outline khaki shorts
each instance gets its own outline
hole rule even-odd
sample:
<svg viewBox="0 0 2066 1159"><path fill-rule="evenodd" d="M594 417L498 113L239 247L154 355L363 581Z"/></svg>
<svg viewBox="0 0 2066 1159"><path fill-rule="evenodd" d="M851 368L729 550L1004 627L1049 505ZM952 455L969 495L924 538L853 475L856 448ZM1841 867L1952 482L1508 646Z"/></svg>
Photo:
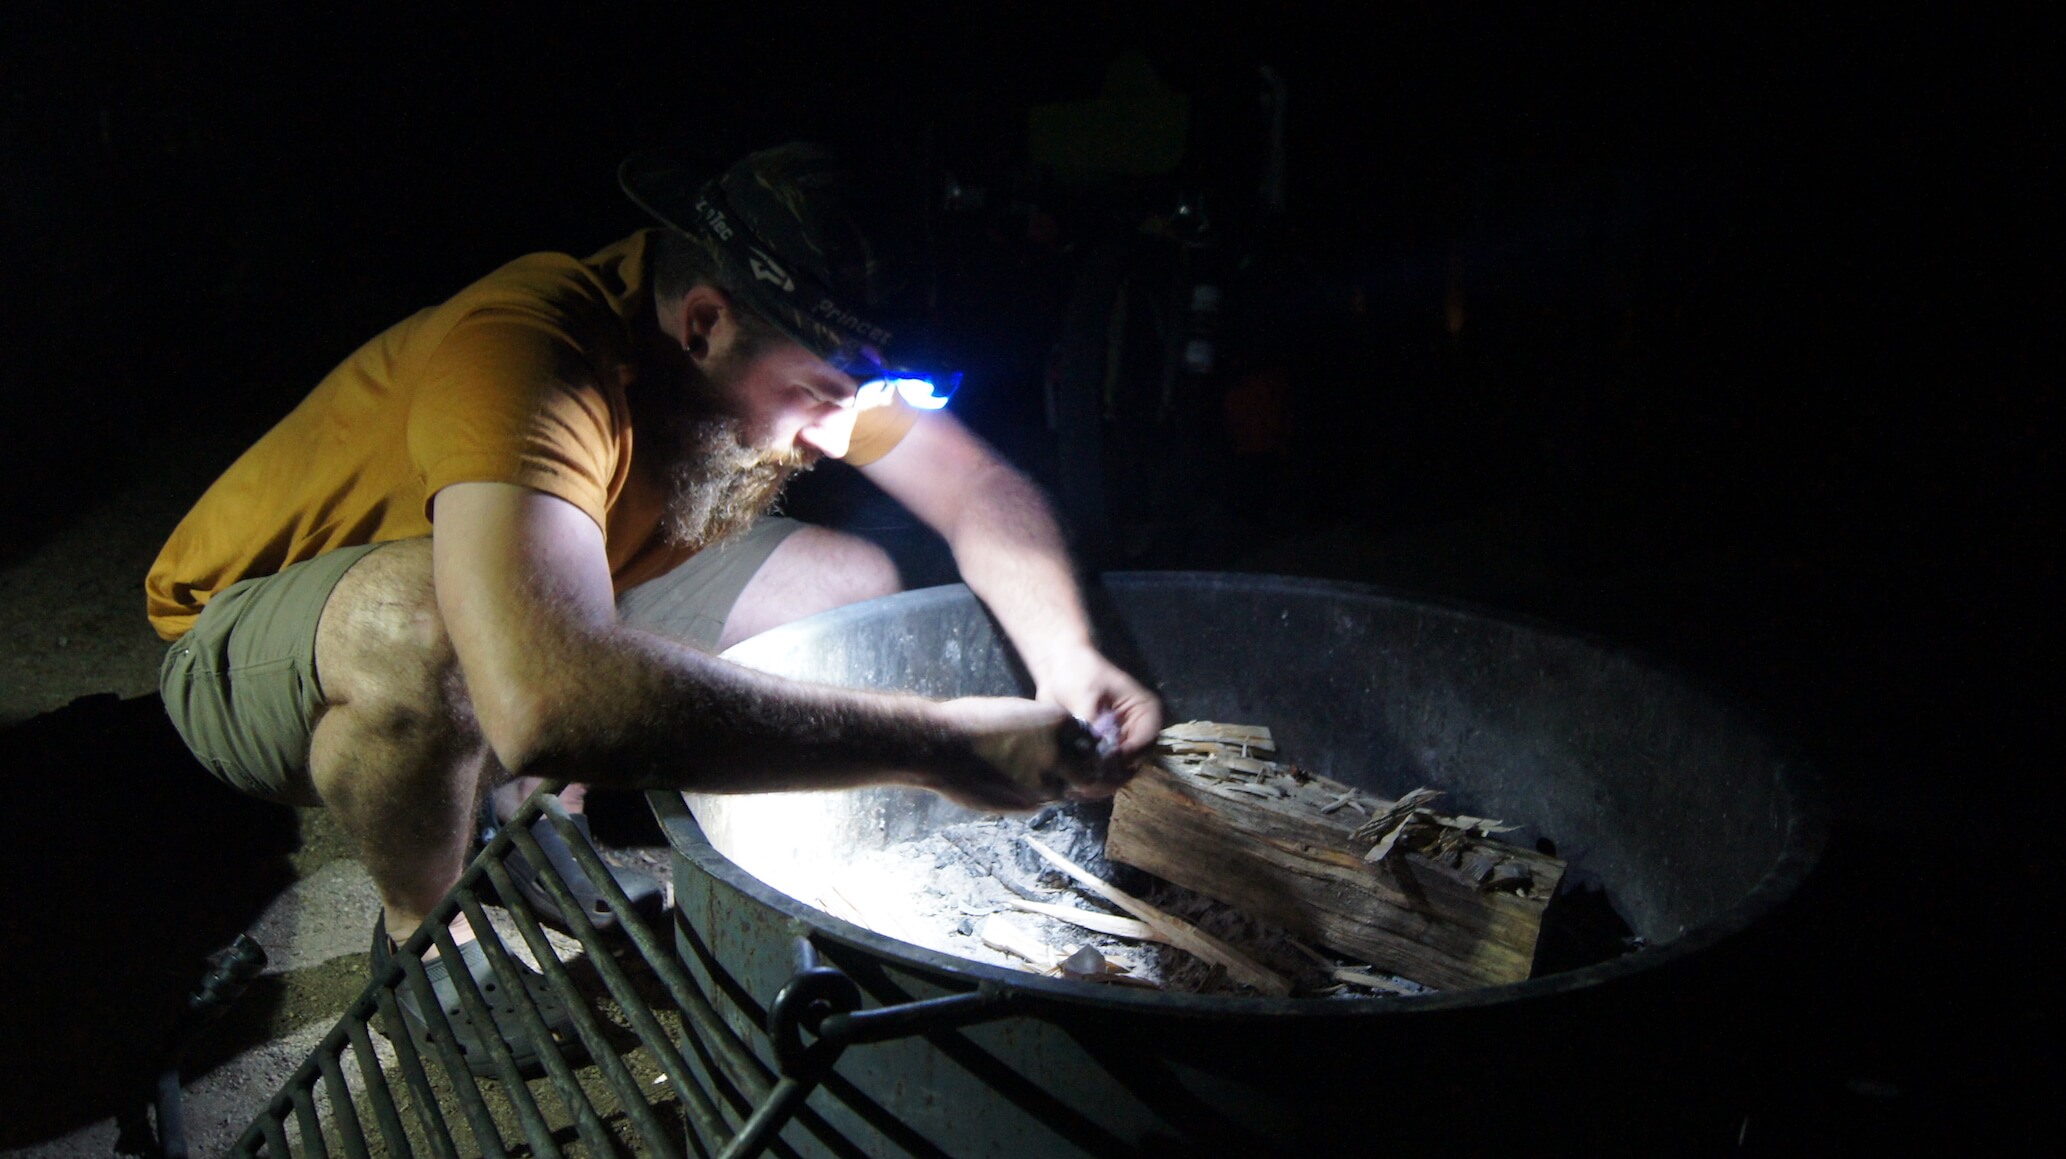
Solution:
<svg viewBox="0 0 2066 1159"><path fill-rule="evenodd" d="M160 670L160 691L170 718L194 755L226 783L248 794L281 803L310 804L307 769L314 719L324 702L315 668L316 629L329 595L346 572L379 544L340 549L267 576L243 580L212 597L190 631L169 646ZM628 623L714 651L733 603L777 546L803 524L785 518L766 517L733 542L697 554L673 571L619 596L619 616Z"/></svg>

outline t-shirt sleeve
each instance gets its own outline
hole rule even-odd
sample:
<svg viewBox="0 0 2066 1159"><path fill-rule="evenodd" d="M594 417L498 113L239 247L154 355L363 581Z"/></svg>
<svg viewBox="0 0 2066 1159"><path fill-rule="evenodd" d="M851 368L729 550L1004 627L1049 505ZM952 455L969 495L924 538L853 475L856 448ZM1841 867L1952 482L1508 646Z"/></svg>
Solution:
<svg viewBox="0 0 2066 1159"><path fill-rule="evenodd" d="M429 361L408 421L408 448L423 479L426 519L438 490L455 483L485 481L516 483L575 504L606 530L605 513L621 447L608 397L597 381L597 373L573 342L554 324L513 311L485 311L462 320L439 344Z"/></svg>
<svg viewBox="0 0 2066 1159"><path fill-rule="evenodd" d="M892 391L886 402L863 408L857 415L847 454L843 461L854 466L863 466L882 458L899 443L916 422L920 412L906 403Z"/></svg>

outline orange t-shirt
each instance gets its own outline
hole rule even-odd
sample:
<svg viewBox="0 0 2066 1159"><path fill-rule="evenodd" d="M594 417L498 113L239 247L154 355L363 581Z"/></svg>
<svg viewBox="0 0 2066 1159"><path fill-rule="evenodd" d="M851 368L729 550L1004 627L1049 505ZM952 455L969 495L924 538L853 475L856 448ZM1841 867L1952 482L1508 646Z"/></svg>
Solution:
<svg viewBox="0 0 2066 1159"><path fill-rule="evenodd" d="M662 482L637 459L627 389L636 389L638 333L654 310L644 274L650 229L581 260L562 254L535 254L513 261L440 305L417 313L373 339L325 377L299 405L228 468L179 524L149 571L146 583L149 621L167 641L186 633L212 595L245 578L270 574L337 548L431 534L430 501L441 488L459 482L498 481L528 486L576 505L602 528L613 581L619 591L664 573L689 555L658 536L665 494ZM888 452L912 426L917 411L898 403L865 410L858 416L847 462L863 465Z"/></svg>

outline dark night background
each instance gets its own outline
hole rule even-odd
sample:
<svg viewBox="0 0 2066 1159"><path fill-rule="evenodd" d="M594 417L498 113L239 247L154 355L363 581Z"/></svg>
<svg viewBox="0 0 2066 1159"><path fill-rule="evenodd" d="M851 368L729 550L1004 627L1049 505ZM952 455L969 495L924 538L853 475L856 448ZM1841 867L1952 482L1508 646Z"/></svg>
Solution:
<svg viewBox="0 0 2066 1159"><path fill-rule="evenodd" d="M1305 5L1052 4L895 13L779 2L737 6L523 5L496 18L439 4L405 16L234 13L238 6L16 5L1 17L0 197L5 197L8 500L0 554L11 560L125 484L140 447L193 439L211 455L263 430L354 344L513 256L541 248L586 253L644 223L613 186L615 161L636 146L688 142L720 159L787 137L918 140L991 198L954 258L961 326L988 341L958 410L1037 474L1053 480L1039 384L1084 255L1115 208L1157 203L1157 182L1074 189L1028 160L1029 109L1094 97L1114 56L1135 48L1193 105L1183 180L1209 188L1254 260L1229 276L1229 356L1286 373L1299 454L1202 500L1240 542L1174 533L1091 549L1110 566L1248 567L1294 537L1327 545L1344 579L1377 557L1413 587L1579 628L1647 652L1723 692L1799 743L1828 778L1836 825L1816 920L1843 922L1849 888L1883 903L1812 970L1863 977L1808 1055L1851 1087L1797 1112L1892 1136L1918 1125L2009 1123L2058 1068L1999 1061L2056 1030L2056 978L2036 972L2050 859L2038 851L2058 805L2057 524L2048 494L2058 410L2049 216L2056 159L2035 25L1939 12L1842 16L1778 6L1397 7L1346 20ZM1289 85L1289 212L1275 231L1252 221L1258 63ZM1473 569L1402 549L1463 525L1527 535L1529 567Z"/></svg>

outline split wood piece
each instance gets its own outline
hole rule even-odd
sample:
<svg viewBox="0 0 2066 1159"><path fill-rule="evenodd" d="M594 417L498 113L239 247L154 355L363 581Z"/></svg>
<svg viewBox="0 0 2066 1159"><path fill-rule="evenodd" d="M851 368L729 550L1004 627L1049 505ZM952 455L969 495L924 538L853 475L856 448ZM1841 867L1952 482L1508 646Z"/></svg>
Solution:
<svg viewBox="0 0 2066 1159"><path fill-rule="evenodd" d="M1333 980L1403 996L1429 992L1427 988L1396 977L1376 974L1366 969L1359 969L1337 963L1294 938L1287 938L1286 943L1330 976Z"/></svg>
<svg viewBox="0 0 2066 1159"><path fill-rule="evenodd" d="M1065 958L1064 954L1049 946L1034 934L1002 914L991 914L978 928L978 938L986 947L1025 960L1038 972L1048 972L1057 968Z"/></svg>
<svg viewBox="0 0 2066 1159"><path fill-rule="evenodd" d="M1046 916L1110 936L1135 940L1157 940L1153 927L1136 919L1063 905L1012 899L1011 904L1017 909Z"/></svg>
<svg viewBox="0 0 2066 1159"><path fill-rule="evenodd" d="M1292 988L1286 979L1244 955L1229 945L1181 919L1166 913L1105 882L1066 857L1027 835L1024 840L1038 853L1077 881L1148 925L1154 932L1155 940L1162 941L1226 970L1228 977L1269 996L1287 996Z"/></svg>
<svg viewBox="0 0 2066 1159"><path fill-rule="evenodd" d="M1353 833L1355 840L1375 841L1385 836L1416 810L1430 803L1442 795L1439 791L1421 786L1411 791L1377 812L1367 821L1357 827Z"/></svg>
<svg viewBox="0 0 2066 1159"><path fill-rule="evenodd" d="M1165 727L1158 735L1158 744L1171 745L1186 742L1194 742L1266 752L1275 752L1274 736L1268 727L1256 725L1243 725L1201 721L1191 721Z"/></svg>
<svg viewBox="0 0 2066 1159"><path fill-rule="evenodd" d="M1482 826L1451 827L1475 819L1443 818L1422 805L1395 812L1396 803L1284 765L1254 777L1224 769L1223 754L1175 753L1164 746L1115 797L1106 856L1200 892L1313 942L1422 985L1445 989L1471 988L1526 979L1530 972L1544 908L1565 871L1562 860L1486 837ZM1354 836L1390 812L1441 837L1431 856L1403 838L1373 864L1364 860L1375 844L1406 826L1398 823L1375 839ZM1361 801L1372 816L1327 807L1338 799Z"/></svg>
<svg viewBox="0 0 2066 1159"><path fill-rule="evenodd" d="M1402 996L1411 996L1425 991L1387 976L1340 967L1336 967L1329 971L1330 976L1337 981Z"/></svg>

